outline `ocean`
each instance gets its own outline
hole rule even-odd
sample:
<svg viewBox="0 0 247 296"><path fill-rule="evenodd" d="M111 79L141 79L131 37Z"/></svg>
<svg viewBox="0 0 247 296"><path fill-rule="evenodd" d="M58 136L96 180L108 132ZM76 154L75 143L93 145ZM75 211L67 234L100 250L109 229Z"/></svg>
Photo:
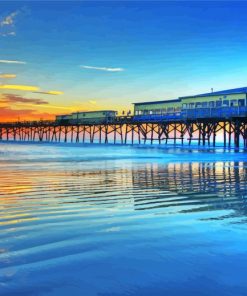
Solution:
<svg viewBox="0 0 247 296"><path fill-rule="evenodd" d="M7 296L53 296L57 295L110 296L148 296L153 295L182 296L234 296L247 295L246 271L247 267L247 152L230 150L192 147L139 146L30 143L0 143L0 295Z"/></svg>

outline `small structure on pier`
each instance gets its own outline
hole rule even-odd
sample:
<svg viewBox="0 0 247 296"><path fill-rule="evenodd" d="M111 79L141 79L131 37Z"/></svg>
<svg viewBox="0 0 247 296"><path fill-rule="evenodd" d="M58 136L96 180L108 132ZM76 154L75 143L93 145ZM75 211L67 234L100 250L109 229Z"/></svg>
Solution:
<svg viewBox="0 0 247 296"><path fill-rule="evenodd" d="M74 124L89 123L93 124L98 123L109 123L113 121L116 117L117 115L117 111L109 110L101 110L97 111L89 111L75 112L70 114L62 115L57 115L56 118L56 122L65 124L66 123Z"/></svg>

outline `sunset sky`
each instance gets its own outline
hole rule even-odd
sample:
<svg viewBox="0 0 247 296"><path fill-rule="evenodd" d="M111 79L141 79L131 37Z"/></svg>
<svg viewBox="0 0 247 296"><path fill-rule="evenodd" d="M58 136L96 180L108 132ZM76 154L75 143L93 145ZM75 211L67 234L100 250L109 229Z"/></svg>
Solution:
<svg viewBox="0 0 247 296"><path fill-rule="evenodd" d="M19 2L1 2L0 7L0 121L24 119L53 118L55 114L65 114L75 111L109 109L120 110L133 108L131 103L152 100L172 99L177 97L215 90L247 86L247 3L243 2L161 2L138 1L134 2L51 2Z"/></svg>

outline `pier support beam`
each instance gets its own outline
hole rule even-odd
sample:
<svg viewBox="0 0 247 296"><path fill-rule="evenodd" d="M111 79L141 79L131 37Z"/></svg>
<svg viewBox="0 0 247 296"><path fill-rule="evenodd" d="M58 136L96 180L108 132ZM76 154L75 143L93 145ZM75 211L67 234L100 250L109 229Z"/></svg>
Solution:
<svg viewBox="0 0 247 296"><path fill-rule="evenodd" d="M95 143L132 144L136 143L141 144L168 144L166 143L182 144L186 143L190 145L192 142L199 145L208 146L212 144L216 147L217 135L221 133L224 147L232 145L232 139L235 147L238 148L242 142L245 148L247 145L247 120L244 116L243 118L233 118L222 121L216 119L212 120L177 121L143 122L120 122L104 124L90 124L62 125L54 123L48 124L36 122L32 123L0 124L0 140L29 141L47 141L51 142L58 141L82 143Z"/></svg>

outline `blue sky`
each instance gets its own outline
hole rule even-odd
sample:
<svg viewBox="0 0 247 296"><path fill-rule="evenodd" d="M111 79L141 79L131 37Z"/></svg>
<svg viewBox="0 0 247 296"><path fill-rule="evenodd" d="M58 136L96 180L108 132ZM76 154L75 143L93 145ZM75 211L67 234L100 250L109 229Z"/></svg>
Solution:
<svg viewBox="0 0 247 296"><path fill-rule="evenodd" d="M1 84L35 85L43 91L52 90L62 91L63 95L53 96L48 94L32 93L15 90L14 93L46 100L50 106L61 106L75 109L130 108L132 102L138 101L170 99L180 96L210 91L212 86L215 90L246 86L247 68L247 2L201 2L150 2L146 1L128 2L54 2L0 2L0 17L2 21L13 12L19 12L13 19L13 24L0 27L0 60L12 60L25 61L24 65L16 64L0 63L0 73L16 73L16 78L9 81L0 81ZM45 111L49 106L38 105L37 109ZM52 111L56 113L62 112L54 107ZM24 108L20 104L14 108ZM84 68L79 66L89 66Z"/></svg>

